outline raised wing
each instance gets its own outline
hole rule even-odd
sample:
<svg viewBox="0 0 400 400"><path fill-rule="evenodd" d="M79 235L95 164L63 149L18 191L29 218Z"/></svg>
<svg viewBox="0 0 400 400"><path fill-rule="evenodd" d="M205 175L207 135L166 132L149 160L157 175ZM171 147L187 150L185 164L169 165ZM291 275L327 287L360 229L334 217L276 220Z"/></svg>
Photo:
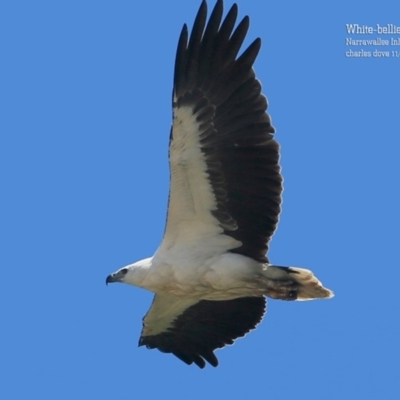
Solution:
<svg viewBox="0 0 400 400"><path fill-rule="evenodd" d="M228 344L232 344L236 338L241 337L254 328L260 322L265 311L266 300L262 297L247 297L224 301L213 301L203 300L199 301L164 295L156 295L151 308L143 320L143 328L139 344L151 349L156 348L165 353L171 353L189 365L194 363L201 368L205 367L206 361L216 368L218 361L214 353L215 349L223 347Z"/></svg>
<svg viewBox="0 0 400 400"><path fill-rule="evenodd" d="M252 67L262 43L258 37L238 58L238 53L248 30L249 18L245 17L234 30L237 14L237 5L233 5L222 24L223 2L218 0L206 27L207 9L205 1L201 4L188 42L188 31L185 25L180 36L176 58L173 99L173 126L170 142L170 158L171 182L169 206L165 236L160 250L170 249L183 244L186 248L191 244L196 245L200 239L227 236L232 240L221 241L221 251L229 251L241 254L262 262L267 261L266 254L268 243L276 228L280 211L282 184L279 163L279 146L273 138L274 130L266 110L267 103Z"/></svg>

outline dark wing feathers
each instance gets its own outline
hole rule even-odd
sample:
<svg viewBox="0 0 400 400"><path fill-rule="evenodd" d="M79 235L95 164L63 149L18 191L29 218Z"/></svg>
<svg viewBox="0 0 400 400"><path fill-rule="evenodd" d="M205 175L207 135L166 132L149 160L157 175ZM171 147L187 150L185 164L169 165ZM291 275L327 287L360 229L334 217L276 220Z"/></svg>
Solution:
<svg viewBox="0 0 400 400"><path fill-rule="evenodd" d="M215 349L221 348L228 344L232 344L235 339L243 336L255 327L261 320L265 311L266 300L262 297L246 297L223 301L211 301L203 300L188 308L174 320L172 326L162 333L151 336L142 336L138 345L144 345L150 349L157 348L164 353L171 353L189 365L194 363L201 368L205 367L206 361L215 367L219 364L214 352Z"/></svg>
<svg viewBox="0 0 400 400"><path fill-rule="evenodd" d="M267 100L261 93L261 85L256 78L252 67L260 49L261 42L258 38L238 57L238 53L248 32L249 18L245 17L234 29L238 13L236 3L232 6L222 23L223 1L218 0L207 24L207 6L204 0L200 6L190 37L186 24L182 29L177 48L174 78L173 107L176 114L181 107L191 108L198 124L199 143L205 160L207 173L216 201L216 208L211 211L226 234L241 242L240 246L229 250L262 262L267 261L266 254L268 242L276 227L280 210L282 183L279 164L279 147L273 138L274 129L267 113ZM187 364L195 363L202 369L207 362L214 366L219 365L214 350L233 343L236 338L243 336L260 322L265 311L266 301L264 297L245 297L231 300L219 301L202 300L179 311L165 323L154 308L164 304L153 305L144 322L144 328L139 344L173 354ZM165 328L158 331L151 320L155 317L158 324L165 324ZM174 134L172 129L171 140Z"/></svg>
<svg viewBox="0 0 400 400"><path fill-rule="evenodd" d="M226 234L241 242L241 246L229 251L245 255L261 262L267 261L266 254L269 241L275 230L280 212L282 185L279 163L279 146L273 138L274 129L267 113L267 100L261 93L261 86L255 75L252 66L260 50L261 40L257 38L238 58L238 53L247 33L249 25L249 18L245 17L234 30L238 12L236 4L231 8L222 24L223 2L218 0L206 27L207 8L205 0L201 4L188 43L188 31L185 24L180 37L177 51L174 81L174 107L191 106L200 126L200 142L207 166L207 172L217 203L217 209L212 211Z"/></svg>

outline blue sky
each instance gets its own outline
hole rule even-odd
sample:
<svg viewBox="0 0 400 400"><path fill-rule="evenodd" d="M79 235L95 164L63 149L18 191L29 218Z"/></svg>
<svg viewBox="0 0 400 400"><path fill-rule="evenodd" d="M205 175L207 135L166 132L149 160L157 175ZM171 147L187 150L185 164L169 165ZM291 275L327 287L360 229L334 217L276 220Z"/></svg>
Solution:
<svg viewBox="0 0 400 400"><path fill-rule="evenodd" d="M400 57L346 58L347 24L400 24L398 1L363 2L261 1L239 1L239 14L252 17L247 44L259 35L264 43L255 67L270 104L270 110L282 150L282 165L285 182L283 214L269 254L271 261L280 265L293 265L312 269L337 296L332 300L301 303L270 301L267 316L256 331L217 353L221 364L217 369L189 367L171 356L137 347L142 318L153 299L150 293L123 285L105 286L105 277L119 267L153 254L163 235L169 182L167 148L171 117L172 72L178 36L184 21L191 26L200 1L34 1L3 2L0 8L0 109L0 196L1 284L0 398L8 399L63 399L202 398L335 399L399 399L399 378L399 210L400 136L399 121ZM362 46L351 50L400 51L400 46Z"/></svg>

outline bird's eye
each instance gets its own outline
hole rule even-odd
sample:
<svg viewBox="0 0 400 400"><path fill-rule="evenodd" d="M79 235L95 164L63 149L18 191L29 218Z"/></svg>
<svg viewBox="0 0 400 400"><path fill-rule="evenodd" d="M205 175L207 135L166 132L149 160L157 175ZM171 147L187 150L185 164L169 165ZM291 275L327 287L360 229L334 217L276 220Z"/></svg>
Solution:
<svg viewBox="0 0 400 400"><path fill-rule="evenodd" d="M122 274L120 275L126 275L126 274L128 271L128 269L126 268L122 269L121 269L120 273Z"/></svg>

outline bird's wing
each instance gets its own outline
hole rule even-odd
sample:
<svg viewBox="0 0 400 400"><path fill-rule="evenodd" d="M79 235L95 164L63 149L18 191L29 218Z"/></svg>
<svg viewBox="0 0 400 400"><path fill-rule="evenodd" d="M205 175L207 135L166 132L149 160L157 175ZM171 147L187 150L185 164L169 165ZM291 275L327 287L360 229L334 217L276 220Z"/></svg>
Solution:
<svg viewBox="0 0 400 400"><path fill-rule="evenodd" d="M266 301L264 297L246 297L223 301L213 301L203 300L199 301L166 295L155 295L153 303L149 311L143 319L143 328L139 344L151 349L156 348L165 353L172 353L187 364L194 363L203 369L207 362L215 367L219 363L213 351L233 342L236 338L241 337L254 328L260 322L265 311Z"/></svg>
<svg viewBox="0 0 400 400"><path fill-rule="evenodd" d="M201 4L189 40L186 24L181 33L177 50L174 79L173 104L173 124L170 141L170 161L171 183L166 229L160 250L170 249L174 246L196 244L200 239L225 235L233 239L225 241L225 251L235 252L264 262L269 240L275 231L280 211L282 184L279 163L279 146L273 137L274 130L267 112L267 100L261 93L261 84L256 78L252 67L262 43L258 37L238 58L238 53L248 30L249 18L245 17L234 30L238 7L234 4L221 24L223 10L222 0L218 0L206 27L207 9L205 1Z"/></svg>

